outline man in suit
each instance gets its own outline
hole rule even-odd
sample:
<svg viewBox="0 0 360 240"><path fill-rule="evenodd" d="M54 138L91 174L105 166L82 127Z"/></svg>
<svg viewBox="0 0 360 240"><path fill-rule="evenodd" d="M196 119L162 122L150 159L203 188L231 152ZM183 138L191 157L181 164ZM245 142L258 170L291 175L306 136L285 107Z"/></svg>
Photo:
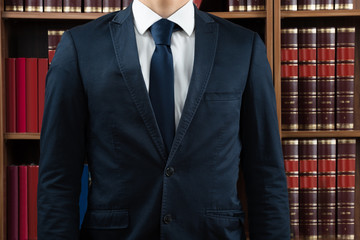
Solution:
<svg viewBox="0 0 360 240"><path fill-rule="evenodd" d="M219 239L244 240L244 212L238 196L237 183L239 179L239 167L243 169L248 206L249 230L251 239L282 240L290 238L287 190L271 74L263 42L256 33L217 17L200 11L188 0L135 0L126 10L110 14L65 32L47 75L45 110L41 135L41 151L38 196L38 239L92 239L96 240L129 239L203 240ZM78 206L81 173L86 158L93 181L89 190L88 209L80 231L78 228L79 217Z"/></svg>

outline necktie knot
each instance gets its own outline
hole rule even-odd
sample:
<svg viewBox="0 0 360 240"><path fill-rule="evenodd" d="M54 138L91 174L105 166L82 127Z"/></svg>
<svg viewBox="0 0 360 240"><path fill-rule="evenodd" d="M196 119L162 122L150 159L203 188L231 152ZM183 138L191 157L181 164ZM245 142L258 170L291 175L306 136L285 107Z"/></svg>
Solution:
<svg viewBox="0 0 360 240"><path fill-rule="evenodd" d="M170 46L171 44L171 36L174 29L175 23L166 19L161 19L153 24L150 28L150 31L154 40L156 45L165 45Z"/></svg>

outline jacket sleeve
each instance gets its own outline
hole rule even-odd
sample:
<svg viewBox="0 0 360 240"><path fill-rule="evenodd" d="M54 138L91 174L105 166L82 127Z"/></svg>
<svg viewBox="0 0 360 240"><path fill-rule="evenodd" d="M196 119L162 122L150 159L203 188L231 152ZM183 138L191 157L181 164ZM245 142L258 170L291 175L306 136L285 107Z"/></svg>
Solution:
<svg viewBox="0 0 360 240"><path fill-rule="evenodd" d="M80 182L85 156L85 142L87 118L87 104L86 97L80 76L78 66L76 49L70 32L65 32L58 46L57 51L53 60L46 79L45 102L45 106L41 132L38 193L38 240L50 239L55 240L65 239L67 240L79 238L79 206Z"/></svg>
<svg viewBox="0 0 360 240"><path fill-rule="evenodd" d="M266 55L266 49L262 41L256 33L253 42L251 59L247 82L244 90L242 102L240 128L240 136L242 144L241 161L244 177L247 197L250 239L255 240L281 240L290 239L290 225L287 186L280 138L279 133L274 90L271 70Z"/></svg>

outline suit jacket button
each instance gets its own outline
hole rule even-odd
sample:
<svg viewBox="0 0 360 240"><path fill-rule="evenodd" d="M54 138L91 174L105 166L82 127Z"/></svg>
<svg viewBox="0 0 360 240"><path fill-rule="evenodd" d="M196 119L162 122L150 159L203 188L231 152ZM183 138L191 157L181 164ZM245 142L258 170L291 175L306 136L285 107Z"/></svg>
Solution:
<svg viewBox="0 0 360 240"><path fill-rule="evenodd" d="M172 222L172 220L173 220L171 215L169 214L168 214L164 216L163 220L165 224L170 224L168 223Z"/></svg>
<svg viewBox="0 0 360 240"><path fill-rule="evenodd" d="M173 167L169 167L167 168L166 169L165 174L168 178L169 177L173 175L175 171Z"/></svg>

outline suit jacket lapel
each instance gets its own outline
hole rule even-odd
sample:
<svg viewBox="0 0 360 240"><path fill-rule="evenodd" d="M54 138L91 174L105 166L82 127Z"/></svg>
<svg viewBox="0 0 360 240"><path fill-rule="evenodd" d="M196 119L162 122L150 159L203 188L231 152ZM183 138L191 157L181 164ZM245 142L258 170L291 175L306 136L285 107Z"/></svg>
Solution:
<svg viewBox="0 0 360 240"><path fill-rule="evenodd" d="M193 71L187 96L182 114L171 150L168 161L173 159L190 125L205 91L212 69L215 57L218 37L218 25L206 13L199 11L195 6L195 55Z"/></svg>
<svg viewBox="0 0 360 240"><path fill-rule="evenodd" d="M118 13L110 24L110 28L115 51L121 73L128 89L135 104L157 149L164 161L166 161L167 156L165 146L153 112L151 104L141 71L137 49L132 12L132 6L130 5L127 9Z"/></svg>

